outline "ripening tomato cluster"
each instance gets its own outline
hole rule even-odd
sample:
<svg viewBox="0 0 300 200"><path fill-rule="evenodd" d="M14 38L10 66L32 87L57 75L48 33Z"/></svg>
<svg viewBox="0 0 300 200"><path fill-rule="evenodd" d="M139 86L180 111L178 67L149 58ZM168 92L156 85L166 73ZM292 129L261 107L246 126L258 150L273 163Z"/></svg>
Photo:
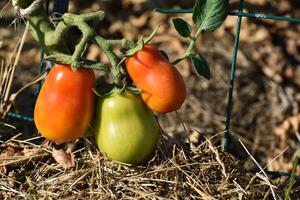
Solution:
<svg viewBox="0 0 300 200"><path fill-rule="evenodd" d="M96 103L96 96L93 90L96 82L93 70L82 68L74 71L67 65L55 64L48 75L42 87L35 106L34 115L34 121L39 132L48 139L57 143L71 142L83 136L90 127L94 127L96 143L103 154L112 159L118 162L129 164L138 164L146 161L155 150L159 137L160 130L159 125L152 111L163 113L171 112L180 108L186 97L186 88L183 79L175 67L152 45L145 45L145 47L134 55L126 59L125 64L129 75L135 84L141 91L141 95L134 94L127 91L120 92L120 89L115 89L111 94L104 97L99 97ZM93 120L94 112L95 116Z"/></svg>

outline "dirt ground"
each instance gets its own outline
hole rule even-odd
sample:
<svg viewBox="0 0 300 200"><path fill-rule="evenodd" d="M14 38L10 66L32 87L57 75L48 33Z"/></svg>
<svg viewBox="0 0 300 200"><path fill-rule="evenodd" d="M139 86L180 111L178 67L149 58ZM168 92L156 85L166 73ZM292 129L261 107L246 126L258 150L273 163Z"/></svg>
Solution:
<svg viewBox="0 0 300 200"><path fill-rule="evenodd" d="M260 164L269 170L280 171L290 171L295 151L300 148L299 124L300 120L300 62L300 24L280 21L243 18L237 64L231 125L231 133L235 139L233 147L236 156L243 161L243 165L248 169L257 167L236 140L240 138ZM209 81L196 75L189 62L185 61L179 64L178 67L185 80L188 87L188 97L182 108L176 113L158 116L162 127L168 134L182 140L187 140L188 136L196 130L203 136L210 137L222 132L225 128L229 78L235 30L237 18L229 15L224 25L214 33L204 33L197 42L195 52L201 52L207 59L211 67L212 77ZM193 2L187 1L149 1L145 0L103 1L81 1L72 1L70 5L70 12L83 13L102 9L107 13L104 22L92 24L96 31L105 37L114 38L125 37L136 41L141 35L149 35L156 26L160 25L159 32L152 42L157 46L169 54L171 60L183 53L188 44L186 40L180 39L171 24L171 19L180 16L191 23L191 14L172 14L168 15L155 12L153 8L184 9L193 7ZM12 92L29 82L38 74L37 67L39 63L39 48L30 35L28 35L16 71ZM8 6L1 12L0 25L0 60L5 60L16 44L24 29L24 23L20 22L15 26L10 25L15 17L12 6ZM295 0L272 1L262 0L245 0L245 11L290 16L300 18L300 2ZM14 103L13 110L32 117L36 86L34 86L19 95ZM11 133L22 132L28 137L36 134L33 124L6 117L6 121L18 128ZM91 45L86 56L104 61L103 53ZM239 0L230 1L233 10L238 8ZM0 3L0 8L5 4ZM2 135L2 140L6 137Z"/></svg>

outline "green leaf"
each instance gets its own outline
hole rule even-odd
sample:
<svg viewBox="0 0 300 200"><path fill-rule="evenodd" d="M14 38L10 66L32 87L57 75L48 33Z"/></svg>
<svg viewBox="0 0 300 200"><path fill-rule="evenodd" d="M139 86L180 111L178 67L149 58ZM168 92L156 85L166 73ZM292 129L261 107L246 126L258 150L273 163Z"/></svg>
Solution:
<svg viewBox="0 0 300 200"><path fill-rule="evenodd" d="M210 32L215 30L222 25L222 24L225 20L229 11L229 1L227 0L197 0L193 10L193 21L197 27L202 29L200 30L202 30Z"/></svg>
<svg viewBox="0 0 300 200"><path fill-rule="evenodd" d="M204 57L199 54L198 55L194 54L191 54L190 59L191 57L191 61L196 70L199 75L204 77L209 80L211 76L209 64L207 62Z"/></svg>
<svg viewBox="0 0 300 200"><path fill-rule="evenodd" d="M190 36L192 31L192 29L191 25L187 23L187 22L180 18L177 18L172 20L174 26L176 30L181 36L186 38Z"/></svg>

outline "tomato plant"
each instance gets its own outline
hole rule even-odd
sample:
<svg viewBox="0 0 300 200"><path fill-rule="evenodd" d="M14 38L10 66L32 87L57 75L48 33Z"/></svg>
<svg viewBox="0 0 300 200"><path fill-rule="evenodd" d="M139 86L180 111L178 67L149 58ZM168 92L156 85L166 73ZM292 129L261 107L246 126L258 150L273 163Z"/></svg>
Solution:
<svg viewBox="0 0 300 200"><path fill-rule="evenodd" d="M95 85L95 76L92 69L102 70L113 79L113 85L116 89L110 94L98 99L97 117L95 121L96 129L96 141L101 151L110 158L123 163L136 164L146 161L155 149L159 135L159 125L151 110L162 113L167 113L179 109L185 100L187 93L183 78L174 66L183 60L189 58L199 74L209 79L210 75L209 66L203 56L192 51L200 34L204 31L212 31L219 27L227 16L228 1L221 0L207 1L197 0L193 12L193 21L197 30L193 31L193 27L182 19L177 18L173 20L174 27L180 35L190 40L189 46L183 54L178 57L171 63L160 51L150 44L158 29L158 26L147 39L142 37L137 41L131 41L125 38L115 39L107 39L96 33L90 25L90 21L103 21L105 16L104 11L100 10L96 12L80 14L66 13L59 17L48 18L45 5L42 1L17 0L13 1L16 11L29 21L33 37L39 42L47 56L46 60L56 63L64 63L64 65L56 64L51 70L39 94L34 111L34 118L36 126L40 133L48 139L60 143L72 141L82 136L90 125L95 108L95 96L93 92ZM85 51L90 43L96 43L109 60L109 64L83 58ZM70 42L66 36L70 32L72 27L77 27L81 33L81 38L74 48L67 46ZM127 51L119 57L114 51L116 46ZM137 88L129 87L128 74ZM140 95L129 93L138 89L142 90Z"/></svg>
<svg viewBox="0 0 300 200"><path fill-rule="evenodd" d="M65 65L55 64L50 71L42 87L37 99L34 111L34 118L35 124L38 130L43 136L52 141L59 143L74 141L82 136L88 128L92 119L95 107L95 96L93 89L95 86L95 76L93 70L90 69L80 68L74 72L69 65Z"/></svg>
<svg viewBox="0 0 300 200"><path fill-rule="evenodd" d="M133 56L129 57L125 60L126 68L129 74L136 86L142 90L141 96L146 104L153 110L157 112L165 113L169 112L174 111L180 108L184 101L186 97L186 87L182 77L176 68L169 62L165 56L161 54L159 50L152 45L145 45L143 49L136 52Z"/></svg>
<svg viewBox="0 0 300 200"><path fill-rule="evenodd" d="M108 157L116 161L133 165L145 162L154 151L159 137L159 125L151 110L145 105L140 96L129 92L115 92L110 95L102 98L99 97L96 118L95 140L102 153Z"/></svg>

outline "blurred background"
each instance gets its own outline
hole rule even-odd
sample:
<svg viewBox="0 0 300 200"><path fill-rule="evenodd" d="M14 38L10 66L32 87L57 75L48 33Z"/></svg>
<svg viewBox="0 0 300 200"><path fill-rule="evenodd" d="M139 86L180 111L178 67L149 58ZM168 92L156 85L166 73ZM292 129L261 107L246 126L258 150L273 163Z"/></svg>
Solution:
<svg viewBox="0 0 300 200"><path fill-rule="evenodd" d="M299 109L300 101L300 24L296 24L282 21L262 20L243 18L235 82L231 132L235 138L240 138L250 151L263 166L268 165L269 170L290 170L294 152L300 148L300 137L299 132L300 113ZM223 26L213 33L204 33L197 42L194 52L201 52L210 64L212 77L209 81L196 75L188 60L182 62L177 66L185 80L188 87L188 98L178 114L172 113L165 115L159 115L161 126L167 133L184 141L196 130L203 136L210 137L222 132L225 128L226 112L230 68L234 37L237 17L229 16ZM112 0L90 1L77 0L70 2L69 11L75 13L85 13L102 9L106 12L106 19L100 23L93 21L92 25L98 33L107 38L126 38L132 40L136 40L143 35L148 35L160 24L159 30L152 42L158 47L166 52L171 60L182 54L188 45L188 41L179 37L171 23L172 18L180 17L192 23L191 14L162 14L155 12L153 8L178 9L185 9L192 8L194 1L140 0ZM15 18L14 9L8 1L0 1L0 62L5 62L14 49L24 30L24 23L21 19L18 24L11 24ZM11 93L17 90L38 75L38 67L40 55L38 45L28 33L16 70ZM245 7L244 11L294 17L300 18L300 2L295 0L245 0ZM11 110L32 117L35 98L36 84L20 94L16 99ZM16 130L0 128L2 138L9 132L13 134L23 132L29 136L37 134L33 124L6 117L5 122L15 126ZM105 57L96 46L90 45L86 54L87 57L105 62ZM255 166L237 143L235 146L238 157L245 161L245 166L250 168ZM231 0L231 10L237 9L239 4L239 0ZM74 29L74 40L81 34ZM181 122L185 124L186 132L183 127ZM280 154L281 154L275 161L271 161Z"/></svg>

